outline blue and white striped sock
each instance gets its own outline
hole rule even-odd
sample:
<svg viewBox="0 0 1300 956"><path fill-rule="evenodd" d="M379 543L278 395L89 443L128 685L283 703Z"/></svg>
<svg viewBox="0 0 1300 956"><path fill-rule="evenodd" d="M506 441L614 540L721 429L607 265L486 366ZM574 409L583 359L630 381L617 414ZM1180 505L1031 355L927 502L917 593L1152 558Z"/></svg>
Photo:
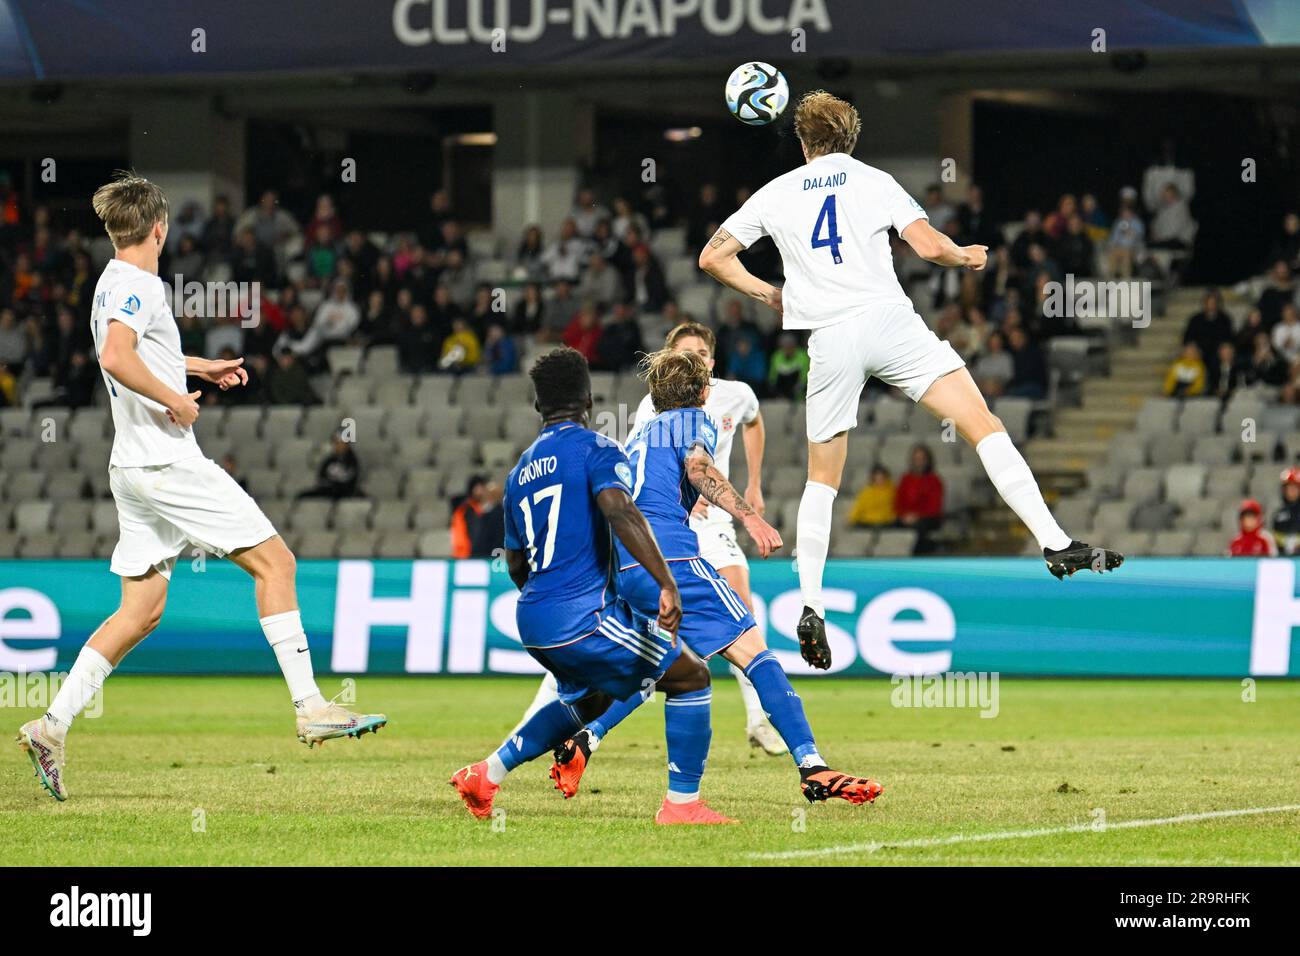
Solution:
<svg viewBox="0 0 1300 956"><path fill-rule="evenodd" d="M712 732L711 719L712 686L696 691L691 691L668 698L665 703L665 727L668 761L668 800L675 802L689 802L698 798L701 781L710 748Z"/></svg>

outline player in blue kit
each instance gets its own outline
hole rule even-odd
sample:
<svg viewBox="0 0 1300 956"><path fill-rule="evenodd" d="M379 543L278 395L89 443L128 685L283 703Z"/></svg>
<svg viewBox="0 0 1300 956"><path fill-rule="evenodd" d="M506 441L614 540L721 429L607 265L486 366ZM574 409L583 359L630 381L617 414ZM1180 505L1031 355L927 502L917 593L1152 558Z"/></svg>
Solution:
<svg viewBox="0 0 1300 956"><path fill-rule="evenodd" d="M838 797L857 804L874 800L883 789L877 782L830 770L818 751L799 698L740 597L710 565L699 557L699 543L687 520L700 495L741 521L765 558L782 544L779 534L763 520L713 464L715 430L702 409L708 393L710 372L704 360L694 352L665 349L645 359L645 377L657 416L632 435L627 447L632 473L632 497L648 521L681 591L683 612L679 634L684 644L705 660L717 653L741 669L755 687L767 716L788 747L800 772L802 792L811 803ZM567 797L575 793L590 756L605 735L644 700L640 694L620 700L558 748L552 775ZM618 592L638 613L653 608L658 586L654 569L620 544L618 548ZM666 714L676 705L669 699Z"/></svg>
<svg viewBox="0 0 1300 956"><path fill-rule="evenodd" d="M521 644L556 677L559 699L540 709L484 760L461 769L450 780L474 816L489 817L494 796L510 770L558 746L615 701L658 688L670 702L708 700L711 679L704 663L675 640L681 617L680 594L648 524L632 500L633 471L621 445L586 428L592 403L588 365L580 353L565 347L541 356L530 371L544 427L509 475L504 500L506 558L511 578L521 590L516 615ZM683 711L682 719L666 725L670 788L697 790L708 749L708 735L701 736L691 713ZM613 583L611 531L623 554L631 555L654 584L640 615L616 596Z"/></svg>

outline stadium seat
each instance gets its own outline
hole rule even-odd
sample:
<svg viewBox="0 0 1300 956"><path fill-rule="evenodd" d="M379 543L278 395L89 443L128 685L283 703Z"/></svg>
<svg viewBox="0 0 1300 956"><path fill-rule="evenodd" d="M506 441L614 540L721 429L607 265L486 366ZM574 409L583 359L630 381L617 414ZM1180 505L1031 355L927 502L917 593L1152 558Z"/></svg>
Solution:
<svg viewBox="0 0 1300 956"><path fill-rule="evenodd" d="M328 349L326 356L327 365L332 375L337 377L344 374L353 375L359 373L364 355L364 349L358 346L334 345Z"/></svg>
<svg viewBox="0 0 1300 956"><path fill-rule="evenodd" d="M1178 399L1154 398L1147 400L1139 412L1135 423L1138 434L1156 436L1167 435L1174 432L1180 406Z"/></svg>
<svg viewBox="0 0 1300 956"><path fill-rule="evenodd" d="M1210 435L1216 433L1220 414L1220 401L1215 398L1198 398L1184 400L1177 424L1179 432L1196 436Z"/></svg>
<svg viewBox="0 0 1300 956"><path fill-rule="evenodd" d="M491 404L494 380L488 376L480 375L464 375L458 379L455 390L455 403L465 407L469 412ZM593 383L593 394L595 394L595 388Z"/></svg>
<svg viewBox="0 0 1300 956"><path fill-rule="evenodd" d="M341 381L335 391L333 402L345 411L366 406L371 404L375 383L366 378L352 376ZM398 378L384 380L390 382L405 382L405 379ZM404 404L407 396L403 396L402 402L393 404ZM395 396L385 395L385 399Z"/></svg>
<svg viewBox="0 0 1300 956"><path fill-rule="evenodd" d="M1221 530L1204 530L1197 533L1190 554L1197 556L1221 556L1227 553L1228 546L1230 542L1231 534L1226 535Z"/></svg>
<svg viewBox="0 0 1300 956"><path fill-rule="evenodd" d="M1127 501L1103 502L1098 508L1094 518L1094 527L1105 533L1124 532L1129 530L1131 518L1133 513L1133 504Z"/></svg>
<svg viewBox="0 0 1300 956"><path fill-rule="evenodd" d="M106 409L94 408L81 408L73 415L68 425L68 437L77 442L85 440L95 440L104 438L107 434L109 414Z"/></svg>
<svg viewBox="0 0 1300 956"><path fill-rule="evenodd" d="M440 440L433 445L433 462L441 467L471 464L477 462L477 442L474 438L448 437Z"/></svg>
<svg viewBox="0 0 1300 956"><path fill-rule="evenodd" d="M1205 491L1206 497L1216 499L1238 496L1244 494L1249 475L1249 465L1223 465L1209 469L1207 479Z"/></svg>
<svg viewBox="0 0 1300 956"><path fill-rule="evenodd" d="M1105 543L1110 548L1123 554L1127 557L1149 555L1152 549L1153 533L1148 531L1133 531L1118 534Z"/></svg>
<svg viewBox="0 0 1300 956"><path fill-rule="evenodd" d="M299 427L302 420L302 408L298 406L272 406L267 409L261 428L260 437L267 442L278 443L296 438L299 433Z"/></svg>
<svg viewBox="0 0 1300 956"><path fill-rule="evenodd" d="M382 559L411 558L416 556L419 537L416 533L408 531L395 531L389 530L380 535L374 556Z"/></svg>
<svg viewBox="0 0 1300 956"><path fill-rule="evenodd" d="M1188 501L1199 500L1206 484L1207 470L1204 465L1192 463L1169 466L1165 474L1164 486L1166 499L1180 505Z"/></svg>
<svg viewBox="0 0 1300 956"><path fill-rule="evenodd" d="M329 516L333 503L326 499L303 499L296 502L289 518L289 525L293 530L301 532L321 531L327 528Z"/></svg>
<svg viewBox="0 0 1300 956"><path fill-rule="evenodd" d="M451 558L451 538L449 530L426 531L418 536L416 552L421 558Z"/></svg>
<svg viewBox="0 0 1300 956"><path fill-rule="evenodd" d="M18 551L18 556L24 559L49 559L58 557L59 536L45 532L23 533Z"/></svg>
<svg viewBox="0 0 1300 956"><path fill-rule="evenodd" d="M112 536L115 540L119 532L118 525L117 509L115 503L108 501L95 501L92 506L90 521L92 530L102 536Z"/></svg>
<svg viewBox="0 0 1300 956"><path fill-rule="evenodd" d="M465 411L464 434L480 441L489 441L499 439L502 433L501 423L504 410L496 406L489 406L481 403L467 406Z"/></svg>
<svg viewBox="0 0 1300 956"><path fill-rule="evenodd" d="M877 533L876 529L860 528L837 529L832 536L830 544L832 556L849 558L870 556L873 552L877 541Z"/></svg>
<svg viewBox="0 0 1300 956"><path fill-rule="evenodd" d="M878 537L873 552L874 556L881 557L904 557L911 556L915 551L917 539L917 531L910 529L886 528L879 531Z"/></svg>
<svg viewBox="0 0 1300 956"><path fill-rule="evenodd" d="M1156 532L1153 538L1149 553L1154 556L1178 557L1190 554L1194 548L1195 534L1190 531L1181 531L1172 530Z"/></svg>
<svg viewBox="0 0 1300 956"><path fill-rule="evenodd" d="M397 407L386 411L382 420L381 434L392 443L407 443L419 440L426 435L434 436L429 429L430 417L444 413L430 410L418 405ZM455 434L455 430L450 430L444 434ZM457 416L461 410L456 409Z"/></svg>
<svg viewBox="0 0 1300 956"><path fill-rule="evenodd" d="M388 345L373 345L366 351L363 364L364 371L367 377L374 379L383 379L400 373L399 354L397 346Z"/></svg>
<svg viewBox="0 0 1300 956"><path fill-rule="evenodd" d="M330 531L317 530L302 533L299 537L294 551L298 557L309 559L325 559L337 557L338 540L337 535Z"/></svg>
<svg viewBox="0 0 1300 956"><path fill-rule="evenodd" d="M56 556L63 558L90 558L94 556L96 537L92 532L84 530L60 532L56 537Z"/></svg>
<svg viewBox="0 0 1300 956"><path fill-rule="evenodd" d="M1139 468L1130 472L1124 482L1123 487L1123 496L1130 504L1144 504L1160 500L1163 477L1162 469L1154 468Z"/></svg>
<svg viewBox="0 0 1300 956"><path fill-rule="evenodd" d="M385 407L393 408L406 406L411 402L415 379L409 376L401 375L379 380L373 391L373 403ZM353 404L360 405L372 404L368 396L364 401L352 402L343 401L341 388L337 403L346 408Z"/></svg>
<svg viewBox="0 0 1300 956"><path fill-rule="evenodd" d="M348 533L369 529L369 518L373 505L370 500L363 498L350 498L338 501L333 512L331 525L337 532Z"/></svg>
<svg viewBox="0 0 1300 956"><path fill-rule="evenodd" d="M1231 463L1236 452L1239 441L1235 436L1203 435L1195 440L1191 450L1191 457L1192 461L1208 466L1226 466Z"/></svg>
<svg viewBox="0 0 1300 956"><path fill-rule="evenodd" d="M342 531L339 536L337 546L336 553L339 558L369 559L375 556L380 537L380 533L363 529Z"/></svg>

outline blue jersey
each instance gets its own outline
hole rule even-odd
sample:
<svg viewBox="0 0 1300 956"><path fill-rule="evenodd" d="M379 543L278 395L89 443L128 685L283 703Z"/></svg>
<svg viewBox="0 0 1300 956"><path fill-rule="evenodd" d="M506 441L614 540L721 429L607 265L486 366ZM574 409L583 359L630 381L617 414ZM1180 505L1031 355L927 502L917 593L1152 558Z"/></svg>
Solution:
<svg viewBox="0 0 1300 956"><path fill-rule="evenodd" d="M546 426L509 474L504 495L506 548L527 553L530 571L518 602L517 617L521 642L528 647L554 647L588 634L599 625L601 612L616 599L612 584L611 533L596 503L596 495L609 487L631 492L632 473L627 456L618 443L571 421Z"/></svg>
<svg viewBox="0 0 1300 956"><path fill-rule="evenodd" d="M663 412L647 422L631 436L626 447L634 477L633 498L650 525L666 560L680 560L696 557L700 554L697 536L688 523L689 515L700 495L686 477L685 463L688 453L695 447L701 448L712 457L715 453L716 429L702 408L684 408ZM618 547L618 564L622 569L638 563L619 542Z"/></svg>

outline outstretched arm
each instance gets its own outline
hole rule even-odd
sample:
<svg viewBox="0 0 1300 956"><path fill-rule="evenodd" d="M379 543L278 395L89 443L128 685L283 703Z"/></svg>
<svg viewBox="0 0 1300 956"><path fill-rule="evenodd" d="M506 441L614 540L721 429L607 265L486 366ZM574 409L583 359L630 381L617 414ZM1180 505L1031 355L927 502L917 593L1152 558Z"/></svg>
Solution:
<svg viewBox="0 0 1300 956"><path fill-rule="evenodd" d="M697 446L688 453L686 460L686 477L702 496L740 521L758 546L761 556L765 558L773 551L782 546L782 541L778 532L766 522L735 488L718 470L708 452Z"/></svg>
<svg viewBox="0 0 1300 956"><path fill-rule="evenodd" d="M933 228L926 219L918 219L903 229L901 236L921 258L945 267L964 267L974 271L980 271L985 267L988 247L983 245L958 246L945 234Z"/></svg>
<svg viewBox="0 0 1300 956"><path fill-rule="evenodd" d="M700 268L719 282L751 298L756 299L781 313L781 290L752 275L738 259L738 254L746 248L725 230L720 228L701 251L698 262Z"/></svg>
<svg viewBox="0 0 1300 956"><path fill-rule="evenodd" d="M186 374L217 384L223 391L238 385L248 384L248 372L241 367L244 361L242 357L230 360L212 359L186 356Z"/></svg>
<svg viewBox="0 0 1300 956"><path fill-rule="evenodd" d="M648 523L627 492L612 487L603 489L596 497L597 504L614 534L638 563L652 576L661 589L658 620L659 626L670 632L675 639L681 616L681 603L677 585L663 557Z"/></svg>

